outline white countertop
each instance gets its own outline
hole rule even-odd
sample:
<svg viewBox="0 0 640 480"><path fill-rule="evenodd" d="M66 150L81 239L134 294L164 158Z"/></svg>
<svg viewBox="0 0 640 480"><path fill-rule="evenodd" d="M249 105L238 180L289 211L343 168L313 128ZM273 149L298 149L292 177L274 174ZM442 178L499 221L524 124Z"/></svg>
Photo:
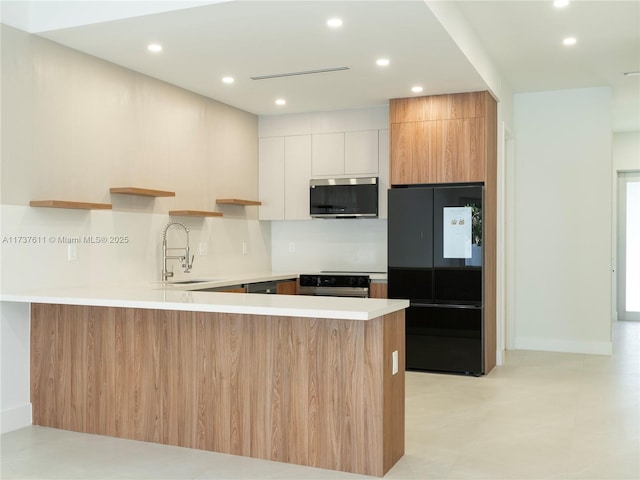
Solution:
<svg viewBox="0 0 640 480"><path fill-rule="evenodd" d="M273 281L278 281L298 278L298 274L292 274L280 273L276 274L267 272L258 272L260 273L224 275L218 277L186 277L183 279L175 280L171 279L167 282L158 281L153 283L153 288L183 291L198 290L208 288L220 288L243 284Z"/></svg>
<svg viewBox="0 0 640 480"><path fill-rule="evenodd" d="M294 278L298 275L282 274L259 274L249 275L227 276L223 279L207 279L205 283L165 286L160 282L132 285L74 287L58 288L54 287L20 292L0 294L0 301L31 303L42 303L134 308L210 312L278 316L290 316L320 318L332 318L350 320L368 320L409 307L408 300L282 295L227 293L190 291L187 288L213 288L246 283Z"/></svg>
<svg viewBox="0 0 640 480"><path fill-rule="evenodd" d="M165 283L160 281L156 282L157 288L170 288L174 290L198 290L208 288L219 288L249 283L253 283L271 281L277 281L291 279L297 279L300 274L282 273L277 274L260 272L261 273L229 275L223 275L219 277L186 277L176 280L172 279ZM379 272L354 272L354 274L368 274L372 283L383 282L387 282L387 274ZM314 274L327 274L336 272L310 272Z"/></svg>

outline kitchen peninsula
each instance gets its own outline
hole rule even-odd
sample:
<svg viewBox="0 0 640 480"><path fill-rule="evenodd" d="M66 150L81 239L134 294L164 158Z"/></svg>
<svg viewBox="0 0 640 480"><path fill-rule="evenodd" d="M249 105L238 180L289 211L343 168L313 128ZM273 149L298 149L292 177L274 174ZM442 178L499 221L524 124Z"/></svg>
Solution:
<svg viewBox="0 0 640 480"><path fill-rule="evenodd" d="M409 304L404 300L365 299L201 292L142 287L48 289L40 292L2 295L2 301L31 303L31 394L33 424L97 434L147 441L382 477L404 454L404 310Z"/></svg>

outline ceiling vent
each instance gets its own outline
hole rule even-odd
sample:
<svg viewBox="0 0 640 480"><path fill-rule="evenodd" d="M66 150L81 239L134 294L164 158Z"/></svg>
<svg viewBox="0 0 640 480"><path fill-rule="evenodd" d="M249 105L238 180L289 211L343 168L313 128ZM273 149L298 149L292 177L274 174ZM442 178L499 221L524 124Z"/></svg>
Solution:
<svg viewBox="0 0 640 480"><path fill-rule="evenodd" d="M322 69L302 71L294 72L290 72L274 74L249 77L253 80L260 80L278 78L294 76L307 75L348 70L350 67L342 66L340 67L335 67Z"/></svg>

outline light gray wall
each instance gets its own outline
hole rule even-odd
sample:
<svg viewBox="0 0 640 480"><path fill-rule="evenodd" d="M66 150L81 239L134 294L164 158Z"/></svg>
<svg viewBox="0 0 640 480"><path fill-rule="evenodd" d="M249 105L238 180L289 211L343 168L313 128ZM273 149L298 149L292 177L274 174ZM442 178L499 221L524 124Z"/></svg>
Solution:
<svg viewBox="0 0 640 480"><path fill-rule="evenodd" d="M612 154L614 171L635 170L640 170L640 132L621 132L613 134L613 152Z"/></svg>
<svg viewBox="0 0 640 480"><path fill-rule="evenodd" d="M515 150L515 246L515 348L605 354L611 353L611 258L612 246L610 228L612 220L611 189L611 152L612 140L610 115L611 91L609 87L520 94L514 96Z"/></svg>
<svg viewBox="0 0 640 480"><path fill-rule="evenodd" d="M157 199L144 210L164 214L168 208L215 209L215 197L257 198L257 116L248 113L12 28L2 26L2 96L3 100L2 185L2 204L23 205L36 198L57 198L110 203L114 198L109 193L109 186L138 186L175 191L175 199ZM256 209L248 211L248 218L256 218ZM124 200L118 207L131 207Z"/></svg>

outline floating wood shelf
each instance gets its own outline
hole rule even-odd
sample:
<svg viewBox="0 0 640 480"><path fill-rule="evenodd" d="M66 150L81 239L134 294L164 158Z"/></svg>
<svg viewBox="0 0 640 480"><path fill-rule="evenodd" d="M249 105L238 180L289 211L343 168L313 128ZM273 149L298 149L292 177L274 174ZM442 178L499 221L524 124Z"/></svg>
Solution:
<svg viewBox="0 0 640 480"><path fill-rule="evenodd" d="M135 187L114 187L110 189L110 193L115 194L124 194L141 196L154 197L174 197L176 192L168 191L158 190Z"/></svg>
<svg viewBox="0 0 640 480"><path fill-rule="evenodd" d="M82 209L86 210L101 209L113 209L111 204L96 203L84 202L68 201L54 200L40 200L38 201L30 201L30 206L33 207L64 208L67 209Z"/></svg>
<svg viewBox="0 0 640 480"><path fill-rule="evenodd" d="M169 216L188 216L211 217L220 217L224 215L219 212L207 211L185 210L175 210L173 211L169 211Z"/></svg>
<svg viewBox="0 0 640 480"><path fill-rule="evenodd" d="M253 206L257 206L262 205L260 201L247 200L230 198L232 199L217 199L216 202L218 204L230 204L234 205Z"/></svg>

